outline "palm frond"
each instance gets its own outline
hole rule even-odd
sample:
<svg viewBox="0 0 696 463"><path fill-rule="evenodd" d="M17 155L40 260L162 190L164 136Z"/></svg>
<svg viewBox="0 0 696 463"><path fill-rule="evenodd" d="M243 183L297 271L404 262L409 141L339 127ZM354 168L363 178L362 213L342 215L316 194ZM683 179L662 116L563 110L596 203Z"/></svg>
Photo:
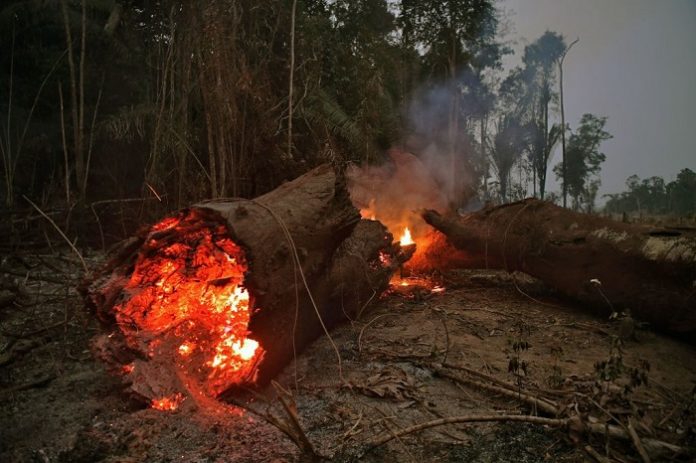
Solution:
<svg viewBox="0 0 696 463"><path fill-rule="evenodd" d="M356 119L350 116L332 96L322 88L308 96L300 109L300 111L305 118L312 123L325 126L331 133L342 138L357 152L363 152L367 146L369 150L373 150L373 143L368 138Z"/></svg>
<svg viewBox="0 0 696 463"><path fill-rule="evenodd" d="M106 117L100 124L99 129L103 131L110 136L118 139L131 140L137 137L144 138L148 120L154 117L156 109L154 105L150 104L139 104L139 105L123 107L116 113Z"/></svg>

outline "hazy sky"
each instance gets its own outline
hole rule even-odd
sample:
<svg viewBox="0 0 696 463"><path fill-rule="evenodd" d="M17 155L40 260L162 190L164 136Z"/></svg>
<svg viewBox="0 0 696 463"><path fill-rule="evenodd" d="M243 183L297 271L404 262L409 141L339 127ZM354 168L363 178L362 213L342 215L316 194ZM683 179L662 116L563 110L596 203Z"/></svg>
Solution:
<svg viewBox="0 0 696 463"><path fill-rule="evenodd" d="M538 38L547 29L562 33L568 44L576 38L581 39L567 55L564 66L564 80L566 119L574 130L583 113L589 112L608 117L607 130L615 137L603 144L602 150L608 157L602 168L602 187L599 194L623 191L625 179L635 173L643 178L657 174L670 182L684 166L696 171L696 0L505 0L500 4L509 12L512 29L508 39L517 40L515 60L519 60L524 45ZM559 191L554 175L549 174L549 189ZM558 148L551 166L560 161L561 154Z"/></svg>

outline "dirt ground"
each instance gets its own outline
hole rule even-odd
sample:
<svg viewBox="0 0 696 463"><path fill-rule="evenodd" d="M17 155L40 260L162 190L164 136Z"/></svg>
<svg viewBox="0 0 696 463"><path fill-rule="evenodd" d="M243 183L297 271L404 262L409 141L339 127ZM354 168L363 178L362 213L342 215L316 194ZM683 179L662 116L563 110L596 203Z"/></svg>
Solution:
<svg viewBox="0 0 696 463"><path fill-rule="evenodd" d="M649 446L651 439L678 445L682 452L651 452L651 461L693 461L696 366L695 346L650 331L623 320L609 321L608 313L591 315L557 299L537 283L498 272L462 271L446 273L439 282L445 290L432 292L433 281L411 281L385 295L360 320L343 325L331 333L342 362L327 337L315 341L278 379L290 413L282 408L274 385L257 392L239 391L214 404L191 404L171 413L149 409L127 396L119 377L110 376L90 352L90 340L101 328L86 312L75 289L82 265L69 253L57 251L47 255L6 256L0 265L0 414L0 462L275 462L311 460L281 429L293 434L293 404L302 432L317 454L333 461L474 462L521 462L645 461L638 449ZM636 440L556 426L519 422L484 422L452 423L397 435L412 425L450 417L496 414L554 417L542 408L550 405L562 416L576 415L601 428L610 423L640 436ZM530 405L529 397L543 398L541 406ZM92 256L87 263L92 266L100 256Z"/></svg>

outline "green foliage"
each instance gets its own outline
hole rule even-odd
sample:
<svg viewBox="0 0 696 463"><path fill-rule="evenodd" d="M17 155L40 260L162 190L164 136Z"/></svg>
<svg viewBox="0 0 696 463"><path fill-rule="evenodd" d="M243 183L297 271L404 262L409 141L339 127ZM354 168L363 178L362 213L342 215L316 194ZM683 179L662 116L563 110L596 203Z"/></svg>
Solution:
<svg viewBox="0 0 696 463"><path fill-rule="evenodd" d="M495 165L500 183L499 187L502 201L507 203L508 197L508 191L510 179L510 172L514 164L521 156L524 151L526 145L527 133L526 127L523 127L518 117L511 114L503 115L498 124L497 131L494 137L491 152L491 156Z"/></svg>
<svg viewBox="0 0 696 463"><path fill-rule="evenodd" d="M641 180L637 175L630 176L626 181L627 191L617 194L606 195L608 200L605 206L605 211L611 213L647 213L653 215L671 214L685 216L696 214L696 173L687 168L681 170L674 181L667 183L661 177L655 176Z"/></svg>
<svg viewBox="0 0 696 463"><path fill-rule="evenodd" d="M629 367L623 361L623 341L614 335L611 340L611 344L608 357L604 360L596 362L594 366L596 378L600 382L607 382L623 385L622 392L625 396L631 393L638 387L648 384L651 366L649 362L640 358L638 367Z"/></svg>
<svg viewBox="0 0 696 463"><path fill-rule="evenodd" d="M508 341L513 352L508 352L508 372L514 376L517 386L521 388L524 380L529 374L529 363L524 356L527 351L532 347L528 340L531 333L531 328L522 320L516 320L517 337Z"/></svg>
<svg viewBox="0 0 696 463"><path fill-rule="evenodd" d="M591 213L599 185L598 175L601 169L601 165L607 157L600 151L601 143L613 137L604 130L607 118L585 113L581 119L579 128L569 139L566 156L566 177L568 192L572 199L574 210L583 209ZM563 180L562 164L557 164L554 169L558 179Z"/></svg>
<svg viewBox="0 0 696 463"><path fill-rule="evenodd" d="M563 36L547 30L542 36L525 48L521 67L514 68L499 86L499 103L504 112L514 114L525 128L527 134L524 141L523 151L518 153L519 158L516 162L523 164L522 155L526 153L533 178L535 195L538 189L539 195L543 200L546 193L546 182L548 165L562 134L562 126L551 122L552 105L557 99L556 87L558 61L567 48Z"/></svg>
<svg viewBox="0 0 696 463"><path fill-rule="evenodd" d="M560 139L562 128L556 124L550 124L549 120L551 103L556 99L556 93L553 89L556 82L556 68L558 60L566 50L566 46L563 36L554 32L546 31L541 37L525 48L523 59L524 69L521 76L524 80L524 89L528 103L526 110L531 132L531 141L528 152L531 164L537 179L540 198L544 199L548 164L552 153L557 143Z"/></svg>
<svg viewBox="0 0 696 463"><path fill-rule="evenodd" d="M667 192L670 202L670 206L675 213L683 215L692 214L696 214L696 173L686 168L681 170L677 177L676 181L670 182L667 186Z"/></svg>

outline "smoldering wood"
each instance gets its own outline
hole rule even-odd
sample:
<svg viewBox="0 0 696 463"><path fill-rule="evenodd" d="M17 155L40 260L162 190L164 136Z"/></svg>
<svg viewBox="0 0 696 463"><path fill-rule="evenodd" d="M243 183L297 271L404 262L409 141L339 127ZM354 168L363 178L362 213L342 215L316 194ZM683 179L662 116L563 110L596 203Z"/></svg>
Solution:
<svg viewBox="0 0 696 463"><path fill-rule="evenodd" d="M231 239L244 248L249 266L245 283L256 308L249 325L250 337L260 342L266 352L259 369L258 382L262 384L274 377L293 358L293 338L296 353L323 333L319 315L328 329L350 318L355 318L386 289L391 275L410 255L393 242L391 234L377 221L361 220L359 213L352 204L342 175L326 164L254 200L230 199L203 202L192 206L213 221L226 221ZM107 326L114 328L113 308L124 296L122 291L140 254L148 251L144 241L146 232L127 240L114 254L113 258L88 281L84 291L88 302ZM117 366L126 364L134 355L142 358L142 353L129 353L124 350L122 341L113 336L98 342L101 351ZM294 250L296 250L304 276L316 304L317 314L295 264ZM162 372L153 371L150 378L140 378L144 382L155 381ZM282 227L292 236L293 244L288 242ZM147 397L147 387L137 391Z"/></svg>
<svg viewBox="0 0 696 463"><path fill-rule="evenodd" d="M486 209L461 216L455 214L443 215L431 210L422 212L425 221L444 234L453 245L464 252L464 257L459 256L456 266L470 268L490 268L525 272L540 279L560 293L608 315L614 310L620 312L628 309L632 317L649 323L652 327L676 333L691 333L696 331L696 231L688 228L662 228L622 223L601 217L577 213L540 200L528 199L523 201Z"/></svg>

